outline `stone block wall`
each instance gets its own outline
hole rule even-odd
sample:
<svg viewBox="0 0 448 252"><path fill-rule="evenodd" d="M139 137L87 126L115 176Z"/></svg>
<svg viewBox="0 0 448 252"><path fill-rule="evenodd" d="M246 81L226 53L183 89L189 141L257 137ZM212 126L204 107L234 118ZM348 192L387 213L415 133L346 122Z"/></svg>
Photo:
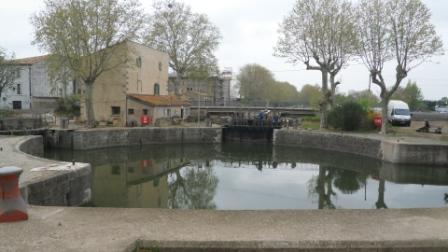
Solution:
<svg viewBox="0 0 448 252"><path fill-rule="evenodd" d="M32 171L28 168L23 171L28 173L32 172L37 174L32 179L21 184L21 194L28 203L33 205L56 206L78 206L88 202L91 196L92 173L90 164L78 163L69 169ZM38 158L29 155L39 155L43 154L43 149L44 145L42 136L29 136L24 140L17 144L16 148L19 152L20 158L23 158L28 163L33 164L33 159L41 166L55 166L55 161ZM61 162L56 164L60 166L70 166L70 164Z"/></svg>
<svg viewBox="0 0 448 252"><path fill-rule="evenodd" d="M85 130L73 131L73 150L83 150L103 148L125 146L152 144L183 143L220 143L222 136L222 128L113 128L109 129Z"/></svg>
<svg viewBox="0 0 448 252"><path fill-rule="evenodd" d="M274 130L274 145L291 146L296 146L304 148L310 148L341 152L359 155L374 158L381 158L381 140L366 138L343 134L333 133L316 132L301 130Z"/></svg>
<svg viewBox="0 0 448 252"><path fill-rule="evenodd" d="M420 165L443 166L448 166L448 144L434 144L410 143L402 141L394 141L389 139L371 138L359 135L359 136L350 134L309 131L301 130L275 130L274 135L274 145L283 146L292 146L306 148L310 148L335 151L359 155L377 159L391 163L398 164Z"/></svg>
<svg viewBox="0 0 448 252"><path fill-rule="evenodd" d="M18 150L22 152L31 155L41 156L44 154L44 150L43 137L41 136L29 136L26 141L20 144L19 143Z"/></svg>
<svg viewBox="0 0 448 252"><path fill-rule="evenodd" d="M382 146L383 160L388 162L395 163L405 163L419 165L428 165L443 166L448 164L448 145L441 145L419 144L401 143L390 141L383 141Z"/></svg>

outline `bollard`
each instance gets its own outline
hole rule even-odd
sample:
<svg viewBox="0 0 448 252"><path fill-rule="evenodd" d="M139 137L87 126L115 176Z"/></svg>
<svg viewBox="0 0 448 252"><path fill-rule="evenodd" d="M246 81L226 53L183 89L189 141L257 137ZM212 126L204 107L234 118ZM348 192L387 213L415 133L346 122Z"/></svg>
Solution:
<svg viewBox="0 0 448 252"><path fill-rule="evenodd" d="M28 216L26 208L26 204L21 195L19 187L19 177L23 170L17 167L1 167L0 172L0 223L5 222L11 222L27 220Z"/></svg>

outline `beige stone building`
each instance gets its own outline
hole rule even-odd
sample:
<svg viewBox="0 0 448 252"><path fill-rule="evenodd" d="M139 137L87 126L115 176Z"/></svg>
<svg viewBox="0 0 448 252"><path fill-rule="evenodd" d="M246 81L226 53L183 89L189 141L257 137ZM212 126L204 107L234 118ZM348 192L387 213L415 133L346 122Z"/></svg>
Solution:
<svg viewBox="0 0 448 252"><path fill-rule="evenodd" d="M115 46L121 47L116 52L110 62L115 65L115 62L124 62L126 58L126 63L120 65L112 70L105 72L96 80L93 86L93 97L92 101L95 115L95 120L102 124L106 124L118 126L135 125L140 125L140 118L144 115L148 115L153 123L160 118L171 117L176 115L180 116L183 110L182 106L188 106L188 104L180 101L175 96L168 96L168 70L169 58L168 54L156 50L135 42L129 41L125 41ZM81 120L86 120L86 115L85 104L82 100L81 105Z"/></svg>

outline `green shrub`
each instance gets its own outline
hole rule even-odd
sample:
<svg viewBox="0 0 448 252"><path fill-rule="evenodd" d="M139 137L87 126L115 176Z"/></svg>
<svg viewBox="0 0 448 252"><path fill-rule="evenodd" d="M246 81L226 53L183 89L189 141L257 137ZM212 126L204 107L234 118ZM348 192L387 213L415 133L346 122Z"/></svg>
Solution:
<svg viewBox="0 0 448 252"><path fill-rule="evenodd" d="M334 128L343 130L348 131L352 131L359 130L363 124L367 119L367 114L361 105L357 103L352 101L347 101L349 102L344 103L340 106L338 106L331 110L328 116L328 124Z"/></svg>
<svg viewBox="0 0 448 252"><path fill-rule="evenodd" d="M54 112L58 115L60 116L73 117L80 116L80 102L79 97L75 96L70 96L63 98L59 98L57 102L57 106Z"/></svg>

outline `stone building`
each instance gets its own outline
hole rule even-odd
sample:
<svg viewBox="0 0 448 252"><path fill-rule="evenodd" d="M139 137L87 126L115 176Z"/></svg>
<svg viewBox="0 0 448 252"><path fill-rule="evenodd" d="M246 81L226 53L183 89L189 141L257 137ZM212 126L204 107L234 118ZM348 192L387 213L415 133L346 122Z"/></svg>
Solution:
<svg viewBox="0 0 448 252"><path fill-rule="evenodd" d="M92 100L95 118L100 123L111 124L116 126L139 125L141 116L148 115L153 123L160 118L167 118L177 115L181 115L182 106L187 106L188 104L180 101L176 97L168 95L168 68L169 58L168 54L156 50L135 42L129 41L125 41L114 46L119 47L110 61L113 62L118 60L126 63L120 65L112 70L105 72L98 77L93 86ZM81 120L86 120L86 115L84 97L81 95ZM84 95L82 88L78 92Z"/></svg>
<svg viewBox="0 0 448 252"><path fill-rule="evenodd" d="M71 81L66 83L58 82L51 82L48 69L48 55L32 57L13 60L15 65L18 67L17 73L16 84L11 88L4 90L4 91L0 100L0 109L29 110L35 113L43 113L52 112L55 108L57 99L64 96L72 94L75 89L75 83Z"/></svg>
<svg viewBox="0 0 448 252"><path fill-rule="evenodd" d="M206 79L201 80L184 78L181 81L179 85L176 84L177 80L177 76L174 74L170 75L169 78L168 90L171 95L178 95L183 97L191 103L191 105L196 106L199 102L203 105L214 106L224 106L230 103L230 89L232 77L232 70L225 70L218 76L212 76Z"/></svg>

